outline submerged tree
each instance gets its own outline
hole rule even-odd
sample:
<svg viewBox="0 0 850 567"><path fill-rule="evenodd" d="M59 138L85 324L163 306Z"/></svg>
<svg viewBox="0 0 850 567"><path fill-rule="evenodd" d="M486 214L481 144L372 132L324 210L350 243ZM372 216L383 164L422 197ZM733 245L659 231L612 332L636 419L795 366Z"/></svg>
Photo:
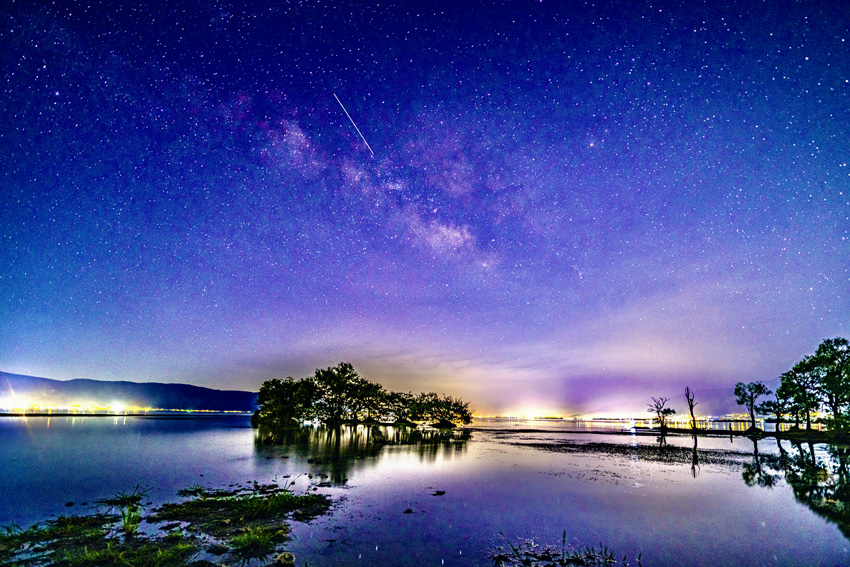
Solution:
<svg viewBox="0 0 850 567"><path fill-rule="evenodd" d="M666 423L667 417L676 413L676 409L664 407L669 400L668 398L662 397L656 398L651 396L652 403L648 404L648 412L655 413L658 420L660 428L663 430L667 427Z"/></svg>
<svg viewBox="0 0 850 567"><path fill-rule="evenodd" d="M259 408L252 417L252 425L257 426L261 425L277 428L294 426L306 419L310 419L313 414L313 405L316 393L315 383L308 379L296 380L290 377L285 380L273 379L265 381L260 388L257 401Z"/></svg>
<svg viewBox="0 0 850 567"><path fill-rule="evenodd" d="M335 366L316 370L314 376L317 392L317 397L314 407L315 416L324 423L337 425L342 423L360 404L356 402L356 393L358 389L364 387L363 379L359 376L350 363L342 362Z"/></svg>
<svg viewBox="0 0 850 567"><path fill-rule="evenodd" d="M469 424L472 419L472 413L467 402L448 396L440 396L433 392L417 394L410 399L411 418L418 421L425 421L440 426L448 426L458 423Z"/></svg>
<svg viewBox="0 0 850 567"><path fill-rule="evenodd" d="M295 426L307 420L317 420L326 424L336 426L345 423L376 422L409 423L413 421L423 421L437 424L442 427L471 423L472 413L468 403L456 398L430 393L417 394L388 392L383 386L360 377L350 363L342 362L335 366L316 370L314 376L297 380L290 378L283 380L276 379L268 380L261 386L257 402L259 407L252 419L252 425L271 429Z"/></svg>
<svg viewBox="0 0 850 567"><path fill-rule="evenodd" d="M736 398L736 402L740 405L746 406L749 412L751 421L751 429L756 429L755 422L755 410L758 398L764 396L770 395L772 392L761 382L753 382L745 384L740 382L735 385L734 391Z"/></svg>

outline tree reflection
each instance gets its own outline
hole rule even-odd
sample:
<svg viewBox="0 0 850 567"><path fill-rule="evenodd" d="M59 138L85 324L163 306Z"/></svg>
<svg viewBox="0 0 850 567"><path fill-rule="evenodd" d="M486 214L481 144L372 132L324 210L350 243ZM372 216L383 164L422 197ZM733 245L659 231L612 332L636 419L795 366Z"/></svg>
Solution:
<svg viewBox="0 0 850 567"><path fill-rule="evenodd" d="M847 467L850 456L850 448L844 446L830 445L825 448L829 458L825 459L818 456L813 443L793 443L795 450L788 454L785 464L786 481L792 488L796 499L823 517L836 523L846 537L850 538L850 487Z"/></svg>
<svg viewBox="0 0 850 567"><path fill-rule="evenodd" d="M254 439L259 452L269 445L284 447L306 460L313 472L328 476L329 483L344 484L353 469L373 465L382 451L401 451L417 454L422 461L434 461L439 457L466 450L466 443L471 437L471 433L464 430L451 430L402 426L354 425L327 426L321 425L271 429L259 428Z"/></svg>
<svg viewBox="0 0 850 567"><path fill-rule="evenodd" d="M751 463L744 463L742 475L745 482L748 486L760 486L768 488L774 487L777 483L780 477L774 470L777 465L778 461L773 455L760 455L758 449L758 439L752 436L753 448L753 459Z"/></svg>
<svg viewBox="0 0 850 567"><path fill-rule="evenodd" d="M693 446L691 460L691 469L692 475L695 479L698 474L700 467L699 463L698 442L698 437L695 433L693 436Z"/></svg>
<svg viewBox="0 0 850 567"><path fill-rule="evenodd" d="M816 450L814 443L801 441L791 442L791 450L786 449L782 440L777 440L778 454L759 455L757 442L754 438L753 462L744 465L743 477L748 486L772 487L776 485L782 472L796 499L819 515L835 523L846 537L850 538L850 474L848 474L848 461L850 461L850 446L827 445L824 450Z"/></svg>

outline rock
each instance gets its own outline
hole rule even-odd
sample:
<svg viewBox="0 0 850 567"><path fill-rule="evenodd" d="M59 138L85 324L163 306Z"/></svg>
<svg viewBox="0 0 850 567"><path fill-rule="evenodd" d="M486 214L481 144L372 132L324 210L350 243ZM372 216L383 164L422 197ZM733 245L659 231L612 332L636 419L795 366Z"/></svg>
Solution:
<svg viewBox="0 0 850 567"><path fill-rule="evenodd" d="M402 513L407 514L412 514L413 512L413 510L409 508Z"/></svg>
<svg viewBox="0 0 850 567"><path fill-rule="evenodd" d="M433 493L431 494L434 496L441 496L445 494L445 491L439 490L437 490Z"/></svg>
<svg viewBox="0 0 850 567"><path fill-rule="evenodd" d="M290 552L284 552L276 556L274 562L274 566L287 567L294 566L295 562L295 556Z"/></svg>

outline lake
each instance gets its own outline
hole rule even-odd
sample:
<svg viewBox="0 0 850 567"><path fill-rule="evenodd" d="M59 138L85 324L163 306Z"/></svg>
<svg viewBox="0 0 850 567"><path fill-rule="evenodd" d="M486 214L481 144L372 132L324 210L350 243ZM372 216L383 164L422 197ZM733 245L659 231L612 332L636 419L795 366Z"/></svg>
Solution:
<svg viewBox="0 0 850 567"><path fill-rule="evenodd" d="M555 420L476 420L468 433L445 436L386 427L382 431L394 443L376 447L367 427L307 428L291 433L277 445L261 444L247 417L215 416L186 418L89 416L85 417L0 417L0 526L15 523L24 527L55 515L88 513L97 509L93 501L141 486L148 487L151 506L178 499L176 491L197 484L212 487L251 482L292 482L295 492L314 491L327 494L335 501L330 513L306 523L292 522L292 538L285 547L295 553L298 565L493 565L488 555L524 540L560 546L563 536L573 548L603 544L632 559L641 554L643 566L704 565L800 565L833 566L850 564L850 545L838 522L844 522L841 498L847 491L848 449L822 444L798 446L768 438L755 443L745 438L672 436L660 441L655 435L607 431L566 431L572 424Z"/></svg>

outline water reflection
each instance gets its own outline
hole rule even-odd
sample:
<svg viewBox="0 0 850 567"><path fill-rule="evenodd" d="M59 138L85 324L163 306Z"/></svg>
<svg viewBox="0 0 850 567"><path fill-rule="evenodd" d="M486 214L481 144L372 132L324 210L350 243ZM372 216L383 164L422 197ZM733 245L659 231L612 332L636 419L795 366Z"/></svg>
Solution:
<svg viewBox="0 0 850 567"><path fill-rule="evenodd" d="M771 454L760 455L758 448L758 438L752 438L753 448L753 458L752 462L744 463L742 475L744 482L749 486L759 486L767 488L771 488L775 486L780 478L777 469L780 463L780 458L775 455Z"/></svg>
<svg viewBox="0 0 850 567"><path fill-rule="evenodd" d="M281 448L284 452L291 451L304 458L311 467L311 473L321 474L331 484L345 484L354 469L375 465L382 453L402 447L405 452L416 454L423 462L434 462L439 458L465 451L472 434L465 430L450 430L401 426L367 425L343 425L339 426L306 426L273 430L261 428L255 433L255 445L258 451L268 458L287 457L289 454L269 453L268 448Z"/></svg>
<svg viewBox="0 0 850 567"><path fill-rule="evenodd" d="M848 483L848 460L850 456L850 450L847 446L831 445L826 446L825 453L817 450L812 442L792 442L792 451L786 451L780 442L779 464L784 472L786 481L792 488L795 498L821 516L835 523L846 537L850 538L850 483Z"/></svg>
<svg viewBox="0 0 850 567"><path fill-rule="evenodd" d="M693 436L693 444L691 460L691 470L693 478L697 477L700 468L699 463L698 441L698 437L695 433Z"/></svg>

